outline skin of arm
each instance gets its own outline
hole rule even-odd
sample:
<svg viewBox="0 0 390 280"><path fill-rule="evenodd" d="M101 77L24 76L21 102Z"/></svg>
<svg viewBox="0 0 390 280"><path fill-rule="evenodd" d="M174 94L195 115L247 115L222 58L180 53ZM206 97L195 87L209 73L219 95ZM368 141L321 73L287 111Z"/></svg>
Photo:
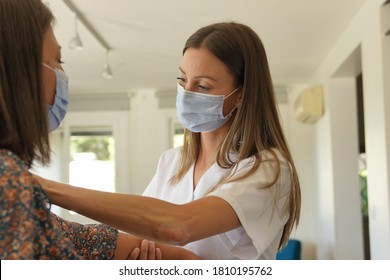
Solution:
<svg viewBox="0 0 390 280"><path fill-rule="evenodd" d="M200 259L199 257L190 251L185 249L178 246L172 246L164 244L157 243L136 237L119 231L116 249L114 259L119 260L130 259L137 260L135 259L146 260L157 260L161 259L166 260L195 260Z"/></svg>
<svg viewBox="0 0 390 280"><path fill-rule="evenodd" d="M240 222L233 208L223 199L211 196L205 197L183 205L178 205L153 198L133 195L103 192L71 186L64 183L48 180L34 175L49 196L52 203L112 226L128 233L161 243L173 245L182 245L231 230L240 226Z"/></svg>

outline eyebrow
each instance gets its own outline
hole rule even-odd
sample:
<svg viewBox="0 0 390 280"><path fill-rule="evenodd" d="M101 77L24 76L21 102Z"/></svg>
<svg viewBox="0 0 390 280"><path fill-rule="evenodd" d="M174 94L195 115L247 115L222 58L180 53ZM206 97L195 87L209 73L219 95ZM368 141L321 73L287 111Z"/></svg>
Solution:
<svg viewBox="0 0 390 280"><path fill-rule="evenodd" d="M201 78L206 78L214 81L218 81L216 79L210 76L205 75L202 75L194 77L198 79ZM178 67L179 71L180 71L184 74L186 74L184 70L180 67Z"/></svg>

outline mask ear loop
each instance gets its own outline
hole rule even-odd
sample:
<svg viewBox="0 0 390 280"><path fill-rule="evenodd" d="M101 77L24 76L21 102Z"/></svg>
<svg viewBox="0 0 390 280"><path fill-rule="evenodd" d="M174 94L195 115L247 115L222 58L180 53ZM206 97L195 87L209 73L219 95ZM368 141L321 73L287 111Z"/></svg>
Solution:
<svg viewBox="0 0 390 280"><path fill-rule="evenodd" d="M225 116L225 119L228 120L236 109L238 109L238 105L236 105L231 111L230 113ZM236 92L238 92L236 91L242 87L240 86L238 87L229 94L223 98L223 100L227 99L229 97Z"/></svg>
<svg viewBox="0 0 390 280"><path fill-rule="evenodd" d="M240 86L234 90L229 94L223 98L224 100L231 96L233 94L239 89L242 87Z"/></svg>
<svg viewBox="0 0 390 280"><path fill-rule="evenodd" d="M239 107L235 106L228 115L225 116L226 122L228 120L236 109L239 109L237 108Z"/></svg>
<svg viewBox="0 0 390 280"><path fill-rule="evenodd" d="M55 69L44 63L41 63L42 65L51 70L55 72Z"/></svg>

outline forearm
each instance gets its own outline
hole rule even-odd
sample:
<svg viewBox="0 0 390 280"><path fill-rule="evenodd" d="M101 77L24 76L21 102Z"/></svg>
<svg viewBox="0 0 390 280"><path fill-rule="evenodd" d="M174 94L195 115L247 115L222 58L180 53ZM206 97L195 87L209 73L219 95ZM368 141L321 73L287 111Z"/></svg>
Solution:
<svg viewBox="0 0 390 280"><path fill-rule="evenodd" d="M114 228L100 224L93 224L85 225L64 220L56 215L52 213L51 214L60 226L65 236L71 240L78 255L88 259L112 259L114 255L118 237L118 231Z"/></svg>
<svg viewBox="0 0 390 280"><path fill-rule="evenodd" d="M154 198L133 195L110 193L75 187L37 177L42 186L50 196L51 202L67 209L75 211L83 215L131 234L149 240L172 245L182 245L230 230L240 226L240 222L233 208L224 200L218 197L208 196L182 205L178 205Z"/></svg>
<svg viewBox="0 0 390 280"><path fill-rule="evenodd" d="M116 247L114 258L116 260L123 260L128 259L129 256L134 249L135 248L139 247L142 240L142 239L125 233L119 232Z"/></svg>
<svg viewBox="0 0 390 280"><path fill-rule="evenodd" d="M178 211L179 206L159 200L147 197L101 192L71 186L62 183L51 181L44 181L43 186L50 196L51 202L67 209L72 210L96 220L135 235L165 243L176 244L181 242L186 233L180 232L182 229L178 222L186 220L184 211Z"/></svg>
<svg viewBox="0 0 390 280"><path fill-rule="evenodd" d="M122 232L119 232L118 239L114 259L121 260L128 259L130 255L135 248L141 248L141 243L144 239L139 238ZM160 243L156 243L155 247L160 249L162 253L162 259L167 260L194 260L201 259L197 255L188 250L185 249L179 246L172 246Z"/></svg>
<svg viewBox="0 0 390 280"><path fill-rule="evenodd" d="M165 260L200 260L201 258L192 252L180 246L172 246L159 243L158 242L155 246L161 249L163 258Z"/></svg>

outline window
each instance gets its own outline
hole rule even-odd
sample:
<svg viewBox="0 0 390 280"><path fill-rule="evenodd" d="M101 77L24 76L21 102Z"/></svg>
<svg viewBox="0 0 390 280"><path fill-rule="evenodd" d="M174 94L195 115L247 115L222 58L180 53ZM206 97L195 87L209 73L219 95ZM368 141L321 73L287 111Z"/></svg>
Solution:
<svg viewBox="0 0 390 280"><path fill-rule="evenodd" d="M103 191L116 192L115 164L115 139L114 139L111 127L72 127L71 130L70 140L69 175L69 184Z"/></svg>
<svg viewBox="0 0 390 280"><path fill-rule="evenodd" d="M180 123L174 123L173 126L174 126L173 131L173 140L172 138L173 143L173 147L178 147L183 145L184 137L184 129L181 125Z"/></svg>
<svg viewBox="0 0 390 280"><path fill-rule="evenodd" d="M72 185L103 191L111 192L132 193L129 185L128 156L128 112L69 112L59 129L51 133L50 137L51 139L52 159L50 166L44 167L39 166L35 167L33 171L46 178L58 181L69 183ZM78 222L83 224L96 222L91 219L85 217L74 212L54 206L52 206L52 210L61 217L68 220Z"/></svg>

